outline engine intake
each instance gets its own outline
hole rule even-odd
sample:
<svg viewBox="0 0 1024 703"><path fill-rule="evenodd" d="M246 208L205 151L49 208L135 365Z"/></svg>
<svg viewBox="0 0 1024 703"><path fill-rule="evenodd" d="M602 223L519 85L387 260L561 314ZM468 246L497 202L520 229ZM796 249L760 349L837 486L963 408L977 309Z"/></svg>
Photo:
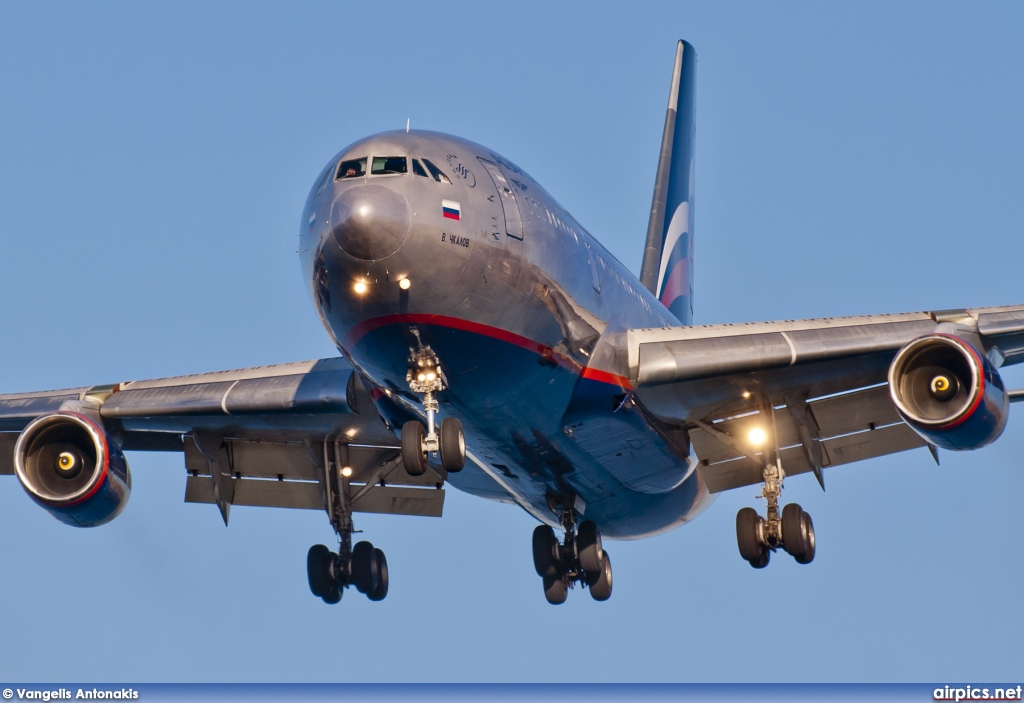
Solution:
<svg viewBox="0 0 1024 703"><path fill-rule="evenodd" d="M899 351L891 364L888 377L891 395L897 410L910 427L930 443L944 449L957 450L975 449L989 444L1001 435L1008 419L1008 398L1002 380L992 363L968 342L953 335L936 333L913 340Z"/></svg>
<svg viewBox="0 0 1024 703"><path fill-rule="evenodd" d="M15 449L15 471L22 485L31 498L59 520L76 527L90 527L105 524L117 516L124 508L130 495L131 481L129 470L122 452L102 428L84 415L61 411L40 416L31 422L19 436Z"/></svg>

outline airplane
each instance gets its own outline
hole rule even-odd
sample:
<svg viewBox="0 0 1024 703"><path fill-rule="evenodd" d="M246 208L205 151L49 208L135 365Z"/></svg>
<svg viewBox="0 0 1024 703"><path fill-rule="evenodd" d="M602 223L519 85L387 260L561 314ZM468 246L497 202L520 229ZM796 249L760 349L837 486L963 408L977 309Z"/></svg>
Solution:
<svg viewBox="0 0 1024 703"><path fill-rule="evenodd" d="M824 489L824 469L911 449L967 451L995 442L1007 425L1009 404L1024 395L1005 388L998 369L1024 359L1024 306L693 326L696 50L678 42L640 276L636 278L521 167L490 149L454 136L409 128L358 139L335 155L316 177L300 218L298 243L303 283L339 357L269 366L59 390L0 395L0 473L15 475L30 498L60 521L79 528L104 525L124 511L132 486L124 451L178 452L185 462L185 501L215 505L227 525L232 505L324 510L337 537L337 549L315 544L307 553L307 578L313 595L332 605L351 587L377 602L389 593L387 556L367 539L353 543L356 512L441 517L447 485L486 499L518 505L539 522L532 535L533 563L548 603L561 604L577 585L600 602L612 596L612 566L603 539L634 539L663 533L696 518L722 491L759 484L767 509L741 508L736 519L738 552L753 568L764 568L779 549L807 565L817 554L813 520L797 503L781 503L784 479L809 472Z"/></svg>

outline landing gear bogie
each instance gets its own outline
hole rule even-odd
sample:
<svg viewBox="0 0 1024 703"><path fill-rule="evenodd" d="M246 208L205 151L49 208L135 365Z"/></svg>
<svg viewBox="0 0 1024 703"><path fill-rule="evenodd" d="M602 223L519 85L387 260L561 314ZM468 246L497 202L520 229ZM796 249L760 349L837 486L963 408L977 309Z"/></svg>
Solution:
<svg viewBox="0 0 1024 703"><path fill-rule="evenodd" d="M576 523L582 501L575 497L551 499L552 507L558 506L560 521L565 532L564 540L560 543L549 525L540 525L534 529L532 543L533 559L535 570L542 578L545 597L549 603L558 605L565 602L568 590L578 583L583 587L589 588L592 597L598 601L608 600L612 591L612 572L610 558L603 548L601 535L596 522L583 520L577 527Z"/></svg>
<svg viewBox="0 0 1024 703"><path fill-rule="evenodd" d="M336 552L321 544L312 546L307 552L307 576L311 592L329 605L340 602L346 589L353 586L371 600L380 601L388 594L388 570L384 553L367 541L361 541L353 546L352 537L355 532L352 516L352 496L349 481L351 470L347 471L348 461L339 442L333 442L333 457L331 453L331 443L324 442L322 483L327 513L331 524L338 537L338 547Z"/></svg>
<svg viewBox="0 0 1024 703"><path fill-rule="evenodd" d="M313 545L307 555L307 573L311 592L328 604L335 604L341 601L345 588L353 586L373 601L383 600L387 596L389 585L389 576L386 558L383 551L364 540L357 544L346 559L341 553L333 553L324 545Z"/></svg>
<svg viewBox="0 0 1024 703"><path fill-rule="evenodd" d="M815 558L816 546L813 523L810 516L796 503L785 506L780 517L776 513L774 526L771 511L767 519L761 516L752 508L743 508L737 514L737 541L741 557L755 568L764 568L769 562L771 552L781 548L800 564L809 564Z"/></svg>

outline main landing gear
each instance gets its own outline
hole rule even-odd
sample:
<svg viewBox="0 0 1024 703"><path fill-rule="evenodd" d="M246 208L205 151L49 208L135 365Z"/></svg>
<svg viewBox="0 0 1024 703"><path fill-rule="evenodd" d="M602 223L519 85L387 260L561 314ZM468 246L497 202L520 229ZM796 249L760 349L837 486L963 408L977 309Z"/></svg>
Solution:
<svg viewBox="0 0 1024 703"><path fill-rule="evenodd" d="M781 547L801 564L809 564L815 557L815 534L810 515L796 503L785 505L780 514L779 503L785 474L776 453L774 459L766 461L764 469L764 482L761 496L767 500L766 517L761 517L752 507L743 508L738 512L736 520L737 538L740 555L755 568L764 568L769 562L771 553Z"/></svg>
<svg viewBox="0 0 1024 703"><path fill-rule="evenodd" d="M465 464L466 448L461 422L457 418L449 417L442 420L438 429L436 419L438 404L434 393L444 390L446 382L438 358L429 346L422 346L417 350L411 351L406 379L412 391L423 396L423 406L427 416L426 429L421 422L414 420L405 423L402 428L402 459L407 472L413 476L422 476L428 468L428 454L439 451L442 466L449 474L461 471Z"/></svg>
<svg viewBox="0 0 1024 703"><path fill-rule="evenodd" d="M338 442L333 442L333 458L330 450L331 442L324 442L324 476L328 516L339 538L338 553L332 552L326 545L318 544L310 548L307 555L307 576L311 592L328 604L339 603L346 587L353 586L372 601L381 601L387 596L389 587L388 564L383 551L366 540L352 545L353 524L348 476L346 448Z"/></svg>
<svg viewBox="0 0 1024 703"><path fill-rule="evenodd" d="M551 526L541 525L534 529L532 547L535 570L542 577L545 595L548 602L554 605L566 602L568 590L577 582L590 589L591 596L598 601L608 600L612 592L612 569L609 556L603 549L600 531L593 521L583 521L576 526L578 512L575 506L580 503L576 497L557 502L560 514L560 521L565 531L564 541L560 544Z"/></svg>
<svg viewBox="0 0 1024 703"><path fill-rule="evenodd" d="M341 600L344 587L352 585L372 601L382 601L388 593L389 582L387 561L383 551L367 541L357 542L346 560L340 553L334 554L324 545L320 544L312 546L307 555L307 573L311 592L329 604L336 604Z"/></svg>

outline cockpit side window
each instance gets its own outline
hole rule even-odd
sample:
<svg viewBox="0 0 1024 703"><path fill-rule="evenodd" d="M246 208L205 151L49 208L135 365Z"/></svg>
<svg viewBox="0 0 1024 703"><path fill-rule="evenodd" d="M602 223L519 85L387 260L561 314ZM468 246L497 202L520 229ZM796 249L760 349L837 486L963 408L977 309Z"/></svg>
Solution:
<svg viewBox="0 0 1024 703"><path fill-rule="evenodd" d="M407 160L405 156L383 157L374 156L372 160L371 171L371 175L398 174L408 173Z"/></svg>
<svg viewBox="0 0 1024 703"><path fill-rule="evenodd" d="M423 162L434 178L438 182L447 184L451 184L450 180L442 171L426 158L423 158Z"/></svg>
<svg viewBox="0 0 1024 703"><path fill-rule="evenodd" d="M329 166L325 171L317 185L314 193L314 197L318 196L325 188L330 179L331 174L334 168Z"/></svg>
<svg viewBox="0 0 1024 703"><path fill-rule="evenodd" d="M339 165L336 178L337 179L360 177L366 174L367 157L362 158L342 161Z"/></svg>
<svg viewBox="0 0 1024 703"><path fill-rule="evenodd" d="M421 164L418 159L413 159L413 171L415 175L425 177L429 177L424 168Z"/></svg>

